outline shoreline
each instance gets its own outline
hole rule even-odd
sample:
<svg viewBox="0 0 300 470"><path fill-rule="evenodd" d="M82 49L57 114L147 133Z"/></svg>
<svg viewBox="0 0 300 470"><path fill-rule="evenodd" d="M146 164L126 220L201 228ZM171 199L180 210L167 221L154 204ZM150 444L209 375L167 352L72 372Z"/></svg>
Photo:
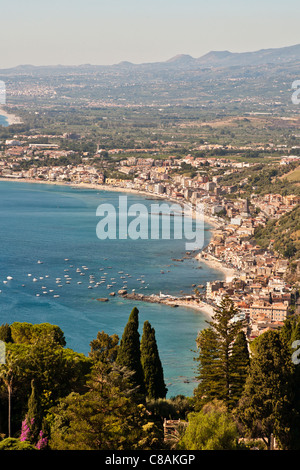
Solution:
<svg viewBox="0 0 300 470"><path fill-rule="evenodd" d="M235 268L231 268L226 266L219 260L206 253L202 254L202 252L200 252L200 253L196 255L196 259L204 263L208 266L214 269L216 269L220 271L224 274L226 283L227 282L231 282L233 278L237 276L237 271Z"/></svg>
<svg viewBox="0 0 300 470"><path fill-rule="evenodd" d="M6 118L8 125L8 126L18 124L22 124L22 120L17 116L6 111L1 107L0 108L0 115Z"/></svg>
<svg viewBox="0 0 300 470"><path fill-rule="evenodd" d="M182 206L182 202L162 195L158 195L141 190L130 188L126 188L100 184L86 183L81 183L61 182L41 180L41 181L35 179L27 178L0 177L0 181L25 183L30 184L38 184L69 187L77 189L83 188L101 191L106 191L128 193L160 199L169 202L175 202ZM214 311L214 307L210 304L202 300L198 302L194 300L181 300L180 298L168 299L157 296L152 296L151 301L157 303L162 303L171 307L178 306L192 308L212 318ZM225 277L227 282L233 277L236 270L227 267L217 260L212 260L202 257L202 252L201 252L194 256L199 262L203 262L208 266L221 272ZM204 213L204 222L212 226L211 233L220 226L216 221ZM139 301L150 301L144 298ZM194 218L194 214L190 214Z"/></svg>
<svg viewBox="0 0 300 470"><path fill-rule="evenodd" d="M114 186L106 184L84 183L64 182L60 182L43 180L39 181L39 180L33 178L9 177L4 177L0 176L0 181L9 181L33 184L46 184L56 186L60 186L71 187L77 189L83 188L84 189L91 189L100 191L117 192L135 194L144 196L158 200L159 199L164 201L176 203L182 207L183 202L169 197L165 195L159 195L149 192L142 190L131 188L126 188ZM204 222L210 225L215 229L219 228L220 224L213 217L203 214ZM195 210L191 211L191 217L195 218Z"/></svg>
<svg viewBox="0 0 300 470"><path fill-rule="evenodd" d="M198 300L192 299L188 300L184 298L178 298L173 296L169 297L160 297L159 295L153 294L148 295L131 293L118 294L123 298L131 300L135 300L140 302L157 303L166 305L173 308L178 307L191 308L202 313L211 318L213 317L214 311L214 306L202 300L196 301Z"/></svg>

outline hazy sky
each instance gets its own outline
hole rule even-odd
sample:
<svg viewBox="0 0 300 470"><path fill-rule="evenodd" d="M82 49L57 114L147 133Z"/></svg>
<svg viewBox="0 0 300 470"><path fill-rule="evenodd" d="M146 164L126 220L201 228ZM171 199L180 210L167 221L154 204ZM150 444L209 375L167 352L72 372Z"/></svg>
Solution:
<svg viewBox="0 0 300 470"><path fill-rule="evenodd" d="M47 0L0 0L0 68L8 67L24 64L43 65L58 64L113 64L126 60L136 63L160 61L167 60L177 54L189 54L197 58L211 50L229 50L233 52L251 51L266 48L289 46L300 43L299 22L300 4L299 0L169 0Z"/></svg>

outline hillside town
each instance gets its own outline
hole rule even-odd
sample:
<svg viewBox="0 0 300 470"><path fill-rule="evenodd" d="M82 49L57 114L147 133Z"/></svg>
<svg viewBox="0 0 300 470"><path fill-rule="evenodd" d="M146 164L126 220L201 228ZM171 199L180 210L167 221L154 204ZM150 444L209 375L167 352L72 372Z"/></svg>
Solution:
<svg viewBox="0 0 300 470"><path fill-rule="evenodd" d="M41 164L46 157L53 161L74 156L75 152L71 150L63 150L56 144L43 144L24 142L17 140L6 140L0 159L0 177L4 179L45 182L59 184L82 185L106 189L143 192L159 198L186 204L194 209L199 202L203 205L206 219L214 228L212 237L207 247L195 256L200 261L219 265L231 269L234 274L230 279L222 279L207 283L204 289L191 299L196 302L201 301L214 307L228 294L240 312L240 316L247 320L247 334L250 339L269 329L280 328L287 317L295 312L300 313L300 303L295 297L295 286L289 283L288 271L290 262L278 254L272 247L272 239L267 250L256 243L253 236L256 227L265 225L269 219L277 219L295 208L300 202L300 196L292 194L285 196L278 194L257 195L254 191L250 197L244 198L239 190L242 185L223 185L222 175L236 172L242 168L251 168L252 163L235 161L224 158L195 158L189 155L183 158L169 157L162 160L147 156L126 156L113 163L114 169L120 178L104 176L108 160L103 160L101 149L92 157L84 153L80 164L53 165L49 166ZM300 160L300 156L282 156L278 165L289 165ZM183 163L198 170L193 178L180 173ZM20 169L20 162L37 161L38 165L31 165L29 169ZM200 171L203 166L211 168L209 174ZM117 149L109 154L114 155L120 153ZM297 273L300 268L300 263L297 259Z"/></svg>

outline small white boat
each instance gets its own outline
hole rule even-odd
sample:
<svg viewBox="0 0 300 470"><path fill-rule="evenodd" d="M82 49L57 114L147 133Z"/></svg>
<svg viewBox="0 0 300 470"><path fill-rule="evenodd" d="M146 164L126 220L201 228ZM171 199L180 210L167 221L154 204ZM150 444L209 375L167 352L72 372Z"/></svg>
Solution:
<svg viewBox="0 0 300 470"><path fill-rule="evenodd" d="M7 276L7 280L12 280L14 278L11 276Z"/></svg>

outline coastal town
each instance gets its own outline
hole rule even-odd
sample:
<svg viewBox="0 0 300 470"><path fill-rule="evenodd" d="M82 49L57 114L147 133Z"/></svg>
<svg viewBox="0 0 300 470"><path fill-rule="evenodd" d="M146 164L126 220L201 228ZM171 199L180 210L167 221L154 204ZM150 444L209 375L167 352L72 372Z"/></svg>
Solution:
<svg viewBox="0 0 300 470"><path fill-rule="evenodd" d="M194 293L179 299L159 293L149 298L142 296L140 300L164 302L173 305L183 304L206 310L211 314L224 296L230 296L239 312L239 318L245 319L247 324L246 330L249 338L254 338L267 330L280 328L289 316L300 312L300 304L296 294L295 283L290 283L289 270L289 259L283 257L274 250L271 239L268 248L262 247L256 243L254 236L255 228L265 226L269 219L277 219L296 208L300 202L300 196L296 194L283 195L275 193L243 195L243 179L237 184L230 185L222 183L222 176L233 174L245 168L250 168L256 163L242 162L219 157L194 157L190 155L180 158L169 156L163 159L155 159L152 155L135 156L133 151L128 155L120 149L114 149L106 152L98 148L96 155L82 154L80 163L68 163L64 165L60 164L62 158L72 159L75 151L62 149L58 144L37 143L37 135L32 144L29 139L16 138L3 142L0 160L0 179L57 184L64 184L108 190L130 192L137 192L181 204L188 204L191 209L195 209L198 203L203 204L206 222L213 227L212 237L208 245L202 251L191 254L202 263L207 263L220 270L221 278L202 286L195 285ZM278 164L281 168L300 164L300 157L296 155L282 155ZM184 165L195 170L195 176L187 176L180 171ZM111 165L119 177L107 177L105 169ZM296 275L299 279L300 261L296 259ZM22 164L28 161L33 162L28 169L23 169ZM123 157L109 163L112 157L121 153ZM48 158L53 164L43 164ZM210 173L201 170L210 168ZM120 293L126 296L127 292Z"/></svg>
<svg viewBox="0 0 300 470"><path fill-rule="evenodd" d="M300 79L299 1L267 2L135 1L96 1L22 2L12 0L2 5L0 77L0 451L9 449L8 464L23 451L24 459L56 457L56 451L75 451L79 457L96 450L99 465L126 465L143 470L146 464L202 467L203 455L220 456L253 458L259 462L286 459L287 452L300 450Z"/></svg>

